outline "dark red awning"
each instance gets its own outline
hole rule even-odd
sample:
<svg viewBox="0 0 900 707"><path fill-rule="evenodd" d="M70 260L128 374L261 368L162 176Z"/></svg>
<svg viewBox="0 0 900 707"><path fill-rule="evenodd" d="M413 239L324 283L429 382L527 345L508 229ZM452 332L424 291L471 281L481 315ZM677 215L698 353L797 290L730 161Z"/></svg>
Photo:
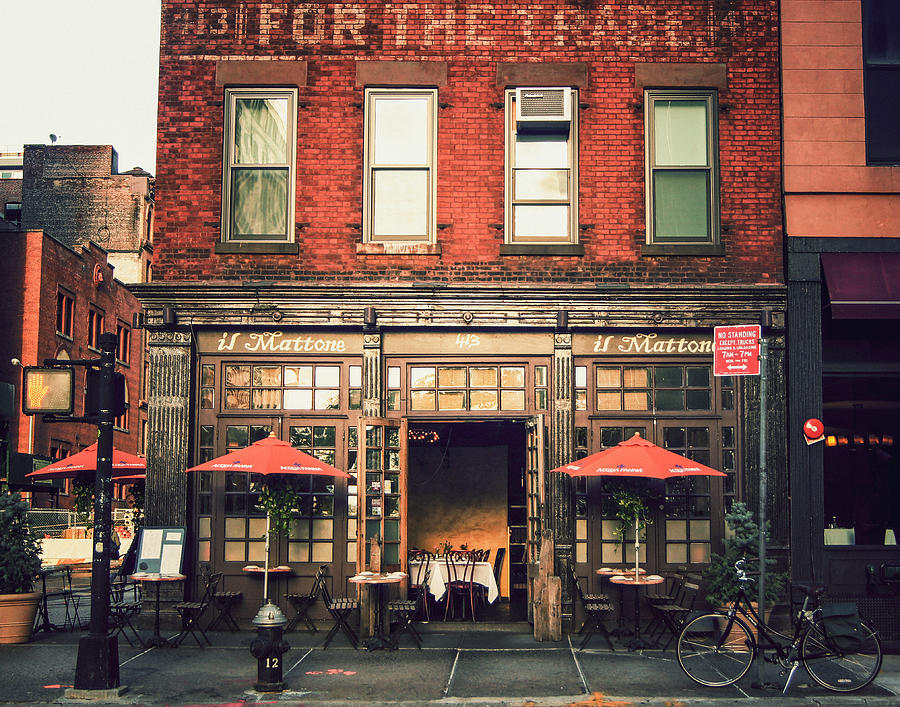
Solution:
<svg viewBox="0 0 900 707"><path fill-rule="evenodd" d="M832 317L838 319L900 319L900 253L823 253L821 257L830 303Z"/></svg>

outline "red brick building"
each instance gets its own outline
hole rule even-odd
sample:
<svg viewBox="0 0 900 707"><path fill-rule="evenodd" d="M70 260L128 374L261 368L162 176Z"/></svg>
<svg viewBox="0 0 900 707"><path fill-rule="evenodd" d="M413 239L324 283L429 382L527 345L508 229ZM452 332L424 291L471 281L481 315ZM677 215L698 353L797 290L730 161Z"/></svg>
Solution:
<svg viewBox="0 0 900 707"><path fill-rule="evenodd" d="M32 469L32 456L39 467L42 460L63 458L96 442L97 427L81 423L44 423L41 416L26 416L21 413L21 366L42 365L45 359L90 359L99 357L98 338L101 333L114 332L118 337L117 369L124 374L130 408L114 425L114 446L130 453L140 452L142 355L140 332L132 329L133 318L139 307L137 300L122 283L116 280L105 250L92 243L74 248L66 246L44 232L32 230L2 233L5 256L0 264L0 275L4 284L0 310L0 327L4 333L0 349L0 376L15 392L6 438L11 480L21 484L23 474ZM76 367L75 415L83 415L84 368ZM56 505L56 494L34 492L32 503L36 507ZM59 507L71 507L70 484L59 482Z"/></svg>
<svg viewBox="0 0 900 707"><path fill-rule="evenodd" d="M900 642L900 604L889 572L900 564L896 538L900 523L896 502L900 489L900 326L900 125L895 104L900 87L900 5L874 0L782 1L785 175L784 179L789 305L789 416L792 526L792 564L797 576L828 584L831 597L856 601L861 613L871 619L884 641ZM824 421L826 442L809 447L803 437L803 423L811 417Z"/></svg>
<svg viewBox="0 0 900 707"><path fill-rule="evenodd" d="M558 574L572 564L586 578L600 565L628 562L633 547L614 536L609 486L543 472L637 433L728 472L725 482L704 480L650 491L655 513L640 555L651 569L697 571L722 544L724 507L732 498L756 499L759 439L757 379L712 376L712 327L767 321L771 337L768 463L783 469L783 335L785 296L782 253L777 3L767 0L724 2L352 3L222 2L213 7L166 0L162 14L154 282L136 287L150 332L148 523L188 526L187 572L208 561L248 596L259 589L241 576L242 565L262 562L261 518L245 477L185 475L184 468L272 433L360 475L348 483L306 485L292 536L275 541L271 561L293 567L285 587L300 589L323 561L340 592L377 537L385 565L404 566L407 549L451 542L505 550L500 587L515 613L524 613L528 593L527 564L536 560L540 530L554 531ZM769 486L777 542L787 541L786 480L774 471ZM572 617L571 593L565 588L562 613Z"/></svg>

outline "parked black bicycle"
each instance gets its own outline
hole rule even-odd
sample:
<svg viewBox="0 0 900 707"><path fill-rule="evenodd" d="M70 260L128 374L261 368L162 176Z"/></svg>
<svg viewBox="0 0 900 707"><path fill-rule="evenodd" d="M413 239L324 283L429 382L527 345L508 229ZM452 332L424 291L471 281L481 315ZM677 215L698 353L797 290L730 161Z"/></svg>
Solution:
<svg viewBox="0 0 900 707"><path fill-rule="evenodd" d="M753 580L744 571L744 560L735 563L739 592L732 606L725 613L709 612L688 621L680 632L677 644L677 660L689 678L705 686L726 686L734 683L746 674L754 658L762 652L763 659L782 665L781 675L788 674L783 693L787 692L801 663L813 680L827 689L838 692L854 692L870 684L878 674L882 663L882 648L876 632L857 615L855 603L821 606L820 600L826 588L820 585L793 585L804 593L805 598L796 618L792 637L770 628L753 608L746 592L747 584ZM760 643L755 638L758 631Z"/></svg>

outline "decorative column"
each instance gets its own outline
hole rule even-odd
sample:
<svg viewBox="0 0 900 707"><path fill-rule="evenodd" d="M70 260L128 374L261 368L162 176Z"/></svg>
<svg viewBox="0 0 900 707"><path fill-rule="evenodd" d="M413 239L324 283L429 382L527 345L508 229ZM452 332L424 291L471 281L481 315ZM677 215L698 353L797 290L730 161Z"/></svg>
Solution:
<svg viewBox="0 0 900 707"><path fill-rule="evenodd" d="M554 334L554 356L553 407L551 412L549 469L557 468L573 460L573 398L574 394L573 375L572 336L566 329L565 317L560 317L558 329ZM561 616L564 627L571 627L574 615L574 600L570 569L573 563L574 523L573 489L571 476L564 473L547 474L547 518L555 540L555 553L554 572L562 581L562 599Z"/></svg>
<svg viewBox="0 0 900 707"><path fill-rule="evenodd" d="M165 331L150 331L148 335L149 354L147 463L145 523L149 526L188 526L187 507L188 475L184 472L188 465L188 442L190 434L191 333L169 330Z"/></svg>
<svg viewBox="0 0 900 707"><path fill-rule="evenodd" d="M376 331L372 331L366 328L363 339L363 414L367 416L382 417L384 413L384 402L382 372L382 361L381 334Z"/></svg>

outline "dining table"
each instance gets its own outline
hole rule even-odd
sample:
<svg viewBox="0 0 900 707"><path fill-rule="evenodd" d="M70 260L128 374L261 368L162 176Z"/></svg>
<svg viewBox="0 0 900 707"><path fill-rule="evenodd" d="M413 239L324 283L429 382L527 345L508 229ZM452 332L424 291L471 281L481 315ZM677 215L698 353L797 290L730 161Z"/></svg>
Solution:
<svg viewBox="0 0 900 707"><path fill-rule="evenodd" d="M616 628L611 631L611 634L621 638L627 635L631 635L631 632L624 628L623 615L624 617L624 598L622 589L617 588L618 600L618 609L616 621ZM626 568L602 567L595 572L600 577L601 581L607 581L614 576L633 576L635 572L634 568L630 566ZM640 567L637 572L642 575L646 574L646 570Z"/></svg>
<svg viewBox="0 0 900 707"><path fill-rule="evenodd" d="M634 629L633 636L627 644L630 650L635 650L651 647L651 643L640 637L640 606L639 595L641 589L663 583L665 579L661 575L649 574L637 574L632 573L627 575L623 574L610 576L609 581L621 588L630 586L634 591Z"/></svg>
<svg viewBox="0 0 900 707"><path fill-rule="evenodd" d="M184 574L166 574L156 573L138 572L131 575L133 581L152 583L155 587L154 624L154 633L147 645L158 647L169 646L175 646L176 644L163 637L160 632L160 588L163 583L169 582L180 581L186 578Z"/></svg>
<svg viewBox="0 0 900 707"><path fill-rule="evenodd" d="M368 633L368 637L363 643L368 651L381 649L396 650L398 646L397 641L391 637L387 625L388 616L386 611L387 597L387 589L390 585L401 583L408 575L402 572L383 573L366 571L349 578L349 582L359 585L364 585L369 593L371 611L366 617L361 616L361 623L364 629Z"/></svg>
<svg viewBox="0 0 900 707"><path fill-rule="evenodd" d="M430 593L434 596L436 600L440 600L446 593L449 580L445 558L439 556L429 561L429 574L427 586ZM490 562L484 561L474 562L473 581L485 587L487 602L492 604L499 596L499 588L493 573L493 568ZM423 563L410 561L409 566L411 576L419 576L416 571Z"/></svg>

